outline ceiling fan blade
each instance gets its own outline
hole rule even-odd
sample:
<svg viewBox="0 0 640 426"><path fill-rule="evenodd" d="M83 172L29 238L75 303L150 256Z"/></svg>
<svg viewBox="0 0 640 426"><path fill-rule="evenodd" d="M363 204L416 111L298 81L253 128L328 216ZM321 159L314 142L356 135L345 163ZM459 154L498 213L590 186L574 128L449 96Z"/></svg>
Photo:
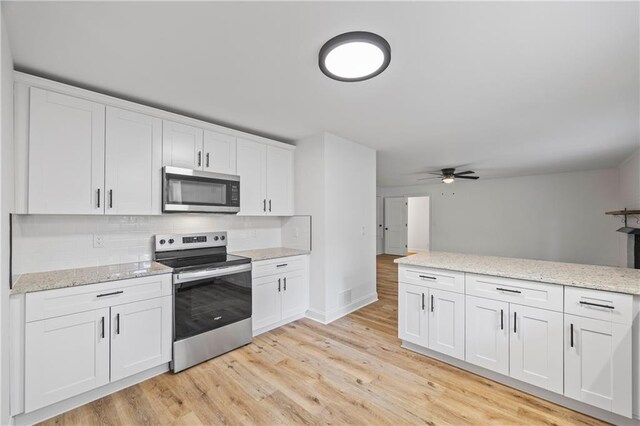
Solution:
<svg viewBox="0 0 640 426"><path fill-rule="evenodd" d="M472 171L463 171L465 172L454 173L455 176L471 174L473 174L476 172Z"/></svg>
<svg viewBox="0 0 640 426"><path fill-rule="evenodd" d="M475 180L479 179L479 176L457 176L456 174L455 178L458 179L470 179Z"/></svg>

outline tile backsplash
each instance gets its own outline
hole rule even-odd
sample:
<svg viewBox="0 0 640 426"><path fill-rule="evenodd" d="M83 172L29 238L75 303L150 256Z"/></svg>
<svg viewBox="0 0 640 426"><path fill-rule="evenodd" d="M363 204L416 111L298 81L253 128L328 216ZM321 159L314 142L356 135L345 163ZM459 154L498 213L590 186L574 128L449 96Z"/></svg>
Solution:
<svg viewBox="0 0 640 426"><path fill-rule="evenodd" d="M13 217L13 273L18 274L51 270L132 262L153 259L153 235L161 233L185 233L223 231L228 231L228 251L236 251L281 246L283 222L289 218L271 217L250 217L204 214L177 214L157 216L72 216L50 215L17 215Z"/></svg>

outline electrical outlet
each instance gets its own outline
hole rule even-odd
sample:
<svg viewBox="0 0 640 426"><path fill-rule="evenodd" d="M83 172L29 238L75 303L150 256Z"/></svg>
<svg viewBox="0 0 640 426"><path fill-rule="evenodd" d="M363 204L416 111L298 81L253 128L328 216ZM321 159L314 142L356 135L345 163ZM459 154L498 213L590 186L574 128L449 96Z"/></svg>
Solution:
<svg viewBox="0 0 640 426"><path fill-rule="evenodd" d="M103 248L104 246L104 236L99 234L94 234L93 247L96 248Z"/></svg>

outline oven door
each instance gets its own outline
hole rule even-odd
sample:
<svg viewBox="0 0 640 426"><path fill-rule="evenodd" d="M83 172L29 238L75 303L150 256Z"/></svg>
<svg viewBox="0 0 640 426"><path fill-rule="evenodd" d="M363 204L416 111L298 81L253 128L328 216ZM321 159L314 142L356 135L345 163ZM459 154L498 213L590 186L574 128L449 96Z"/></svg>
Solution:
<svg viewBox="0 0 640 426"><path fill-rule="evenodd" d="M251 318L252 306L251 263L209 270L180 273L174 274L174 341L178 341L222 327L242 320Z"/></svg>
<svg viewBox="0 0 640 426"><path fill-rule="evenodd" d="M237 213L240 209L240 176L222 174L165 166L163 170L163 212L202 212Z"/></svg>

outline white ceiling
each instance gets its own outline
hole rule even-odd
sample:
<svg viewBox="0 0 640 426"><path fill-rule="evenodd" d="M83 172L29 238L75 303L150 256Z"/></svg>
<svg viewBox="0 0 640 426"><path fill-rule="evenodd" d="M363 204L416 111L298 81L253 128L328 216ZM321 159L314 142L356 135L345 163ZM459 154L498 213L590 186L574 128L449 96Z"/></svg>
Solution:
<svg viewBox="0 0 640 426"><path fill-rule="evenodd" d="M378 185L416 184L415 171L467 164L485 178L614 167L639 146L639 4L635 2L453 3L388 2L366 3L216 3L144 2L140 3L26 2L1 2L17 68L289 142L325 130L378 150ZM324 42L337 34L354 30L375 31L392 44L392 63L382 75L363 83L344 83L330 80L317 69L317 53Z"/></svg>

